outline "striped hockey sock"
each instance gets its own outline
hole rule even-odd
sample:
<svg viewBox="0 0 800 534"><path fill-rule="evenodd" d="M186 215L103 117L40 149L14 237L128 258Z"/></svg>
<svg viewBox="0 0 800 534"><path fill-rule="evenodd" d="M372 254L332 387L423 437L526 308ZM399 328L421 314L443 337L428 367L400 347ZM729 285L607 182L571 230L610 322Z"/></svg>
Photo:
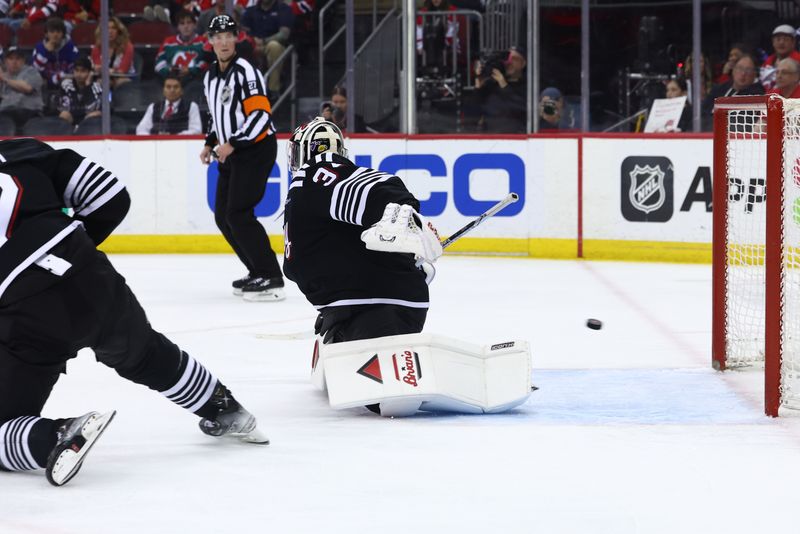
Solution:
<svg viewBox="0 0 800 534"><path fill-rule="evenodd" d="M0 468L9 471L20 471L37 469L45 466L48 452L55 444L57 438L52 431L53 421L33 416L26 416L13 419L6 422L0 427ZM43 423L34 428L39 422Z"/></svg>
<svg viewBox="0 0 800 534"><path fill-rule="evenodd" d="M183 351L178 379L175 384L161 393L171 401L193 413L198 413L208 402L211 397L218 382L216 378L198 362Z"/></svg>

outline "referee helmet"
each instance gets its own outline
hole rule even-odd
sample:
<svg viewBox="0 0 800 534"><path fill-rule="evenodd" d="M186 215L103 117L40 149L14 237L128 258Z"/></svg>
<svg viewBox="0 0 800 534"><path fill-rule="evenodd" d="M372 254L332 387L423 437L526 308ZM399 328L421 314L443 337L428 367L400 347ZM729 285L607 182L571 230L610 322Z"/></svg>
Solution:
<svg viewBox="0 0 800 534"><path fill-rule="evenodd" d="M317 117L310 121L300 126L293 133L287 145L288 164L290 169L294 172L318 155L327 152L332 152L346 158L349 156L345 147L341 130L336 124L321 117Z"/></svg>
<svg viewBox="0 0 800 534"><path fill-rule="evenodd" d="M232 17L223 14L213 17L209 24L207 32L209 38L217 34L227 32L231 32L234 36L238 35L238 28L236 23Z"/></svg>

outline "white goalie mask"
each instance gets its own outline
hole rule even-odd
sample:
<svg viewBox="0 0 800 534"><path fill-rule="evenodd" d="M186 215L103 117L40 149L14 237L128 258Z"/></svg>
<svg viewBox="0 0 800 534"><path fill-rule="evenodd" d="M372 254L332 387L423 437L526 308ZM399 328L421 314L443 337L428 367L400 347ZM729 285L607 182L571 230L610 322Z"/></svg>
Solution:
<svg viewBox="0 0 800 534"><path fill-rule="evenodd" d="M332 122L326 120L322 117L317 117L311 121L300 126L294 131L287 145L288 164L293 173L317 155L327 152L332 152L346 158L348 153L344 146L342 133L338 126Z"/></svg>

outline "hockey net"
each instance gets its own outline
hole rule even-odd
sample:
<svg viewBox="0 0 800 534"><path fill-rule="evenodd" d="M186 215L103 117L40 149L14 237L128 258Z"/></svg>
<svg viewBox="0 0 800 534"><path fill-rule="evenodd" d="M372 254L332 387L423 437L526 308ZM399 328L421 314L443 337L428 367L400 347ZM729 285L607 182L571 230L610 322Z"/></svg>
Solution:
<svg viewBox="0 0 800 534"><path fill-rule="evenodd" d="M776 417L781 406L800 409L800 102L772 95L759 97L735 97L718 99L715 106L714 129L714 224L713 364L718 370L763 365L765 377L765 412Z"/></svg>

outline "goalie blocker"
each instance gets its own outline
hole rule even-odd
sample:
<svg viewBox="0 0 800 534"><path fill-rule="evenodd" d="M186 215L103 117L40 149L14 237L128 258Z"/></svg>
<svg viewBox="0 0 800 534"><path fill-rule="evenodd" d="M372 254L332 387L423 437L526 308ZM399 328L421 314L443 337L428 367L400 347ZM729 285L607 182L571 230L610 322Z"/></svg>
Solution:
<svg viewBox="0 0 800 534"><path fill-rule="evenodd" d="M524 403L531 392L531 358L527 341L512 341L482 347L433 334L408 334L325 345L317 339L312 360L312 384L320 390L327 391L331 408L342 409L379 404L382 417L412 416L418 411L478 414L503 412Z"/></svg>

